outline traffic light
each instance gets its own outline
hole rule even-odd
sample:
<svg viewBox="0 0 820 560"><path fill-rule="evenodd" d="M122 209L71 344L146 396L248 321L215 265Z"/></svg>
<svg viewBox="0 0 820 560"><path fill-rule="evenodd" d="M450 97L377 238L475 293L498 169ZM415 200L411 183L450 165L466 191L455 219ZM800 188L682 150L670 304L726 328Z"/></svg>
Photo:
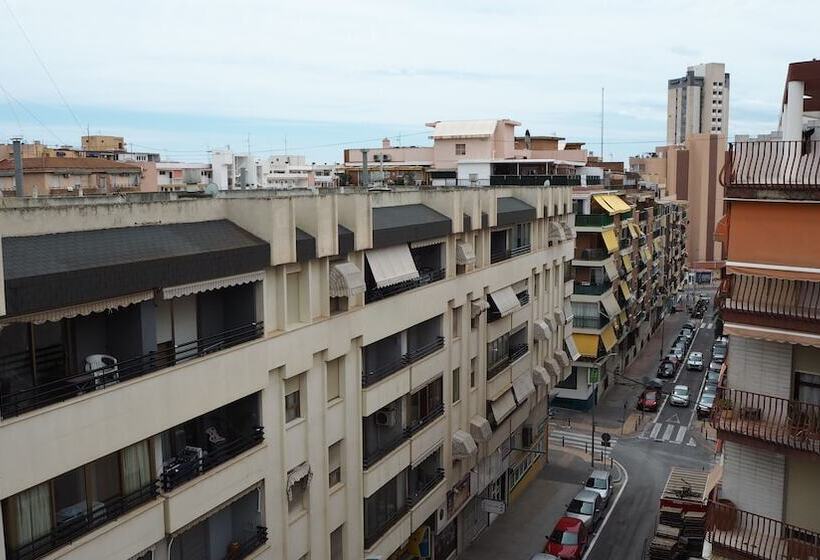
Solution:
<svg viewBox="0 0 820 560"><path fill-rule="evenodd" d="M611 434L605 432L601 434L601 445L604 447L610 447L611 445Z"/></svg>

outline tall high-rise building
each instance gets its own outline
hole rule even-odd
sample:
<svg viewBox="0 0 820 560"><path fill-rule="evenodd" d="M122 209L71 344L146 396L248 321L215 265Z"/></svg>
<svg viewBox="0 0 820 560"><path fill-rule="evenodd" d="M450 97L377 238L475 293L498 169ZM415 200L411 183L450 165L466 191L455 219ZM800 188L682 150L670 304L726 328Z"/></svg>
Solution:
<svg viewBox="0 0 820 560"><path fill-rule="evenodd" d="M707 63L688 67L686 75L680 78L672 79L668 82L667 135L667 144L679 144L684 142L690 134L705 133L726 134L729 115L729 95L730 75L725 72L725 65L721 63Z"/></svg>

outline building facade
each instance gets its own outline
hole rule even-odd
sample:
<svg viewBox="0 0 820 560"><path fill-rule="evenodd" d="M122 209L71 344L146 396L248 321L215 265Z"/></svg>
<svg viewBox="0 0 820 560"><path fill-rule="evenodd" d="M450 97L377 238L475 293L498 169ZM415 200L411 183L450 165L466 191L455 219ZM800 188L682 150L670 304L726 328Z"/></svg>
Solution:
<svg viewBox="0 0 820 560"><path fill-rule="evenodd" d="M724 175L727 211L716 232L724 240L726 249L725 277L719 295L720 313L729 342L729 350L711 422L723 444L723 474L720 488L711 505L707 539L711 544L714 558L820 558L820 516L816 496L820 495L820 305L820 259L817 248L820 192L820 122L820 62L812 61L789 65L779 139L736 142L729 149L730 162Z"/></svg>
<svg viewBox="0 0 820 560"><path fill-rule="evenodd" d="M77 196L85 194L110 194L140 191L143 175L140 166L96 158L54 157L22 158L23 174L23 188L24 196ZM15 196L16 192L14 161L10 159L0 160L0 196Z"/></svg>
<svg viewBox="0 0 820 560"><path fill-rule="evenodd" d="M455 556L498 514L483 510L482 500L513 501L544 460L548 396L570 372L572 215L570 187L542 186L304 195L237 193L194 199L164 193L145 201L4 199L0 212L0 449L15 451L0 454L0 559L190 559L204 558L327 559L400 558L422 546L434 548L437 559Z"/></svg>
<svg viewBox="0 0 820 560"><path fill-rule="evenodd" d="M726 135L728 131L729 111L730 75L725 72L724 63L708 63L688 67L684 77L668 80L667 135L667 145L684 143L691 134L711 134Z"/></svg>

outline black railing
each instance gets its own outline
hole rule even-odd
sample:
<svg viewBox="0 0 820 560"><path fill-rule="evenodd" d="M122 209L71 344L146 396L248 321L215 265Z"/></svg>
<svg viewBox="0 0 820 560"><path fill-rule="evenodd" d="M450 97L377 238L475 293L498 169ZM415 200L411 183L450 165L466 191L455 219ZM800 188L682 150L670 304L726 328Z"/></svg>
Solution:
<svg viewBox="0 0 820 560"><path fill-rule="evenodd" d="M580 317L576 315L573 319L573 326L578 328L601 329L605 327L609 324L610 320L608 317L601 315L597 318L591 317Z"/></svg>
<svg viewBox="0 0 820 560"><path fill-rule="evenodd" d="M528 304L530 300L529 292L528 291L524 291L517 294L516 295L520 305L523 306Z"/></svg>
<svg viewBox="0 0 820 560"><path fill-rule="evenodd" d="M405 429L394 434L391 438L384 442L379 441L376 446L367 451L367 445L364 446L363 463L363 468L368 469L401 445L410 438L411 434Z"/></svg>
<svg viewBox="0 0 820 560"><path fill-rule="evenodd" d="M15 391L0 393L0 416L9 417L47 406L86 393L105 388L126 380L137 377L259 338L263 333L263 322L255 322L189 342L147 353L144 355L120 361L113 365L70 375L54 381Z"/></svg>
<svg viewBox="0 0 820 560"><path fill-rule="evenodd" d="M580 295L600 295L610 289L612 285L608 279L598 283L585 284L576 281L574 285L573 293Z"/></svg>
<svg viewBox="0 0 820 560"><path fill-rule="evenodd" d="M612 225L614 221L614 217L607 214L576 214L575 219L575 227L600 227Z"/></svg>
<svg viewBox="0 0 820 560"><path fill-rule="evenodd" d="M167 492L227 461L262 442L264 438L264 432L263 427L257 425L247 437L242 437L223 443L211 451L199 453L196 449L183 453L169 461L164 468L160 476L160 483L163 491Z"/></svg>
<svg viewBox="0 0 820 560"><path fill-rule="evenodd" d="M261 526L257 526L254 535L241 542L239 548L231 552L222 559L225 560L240 560L245 558L268 541L268 531L266 527Z"/></svg>
<svg viewBox="0 0 820 560"><path fill-rule="evenodd" d="M410 350L406 353L393 360L365 370L362 375L362 386L366 387L409 365L434 352L443 347L444 343L444 336L436 336L435 339L428 343Z"/></svg>
<svg viewBox="0 0 820 560"><path fill-rule="evenodd" d="M395 509L388 513L378 520L376 526L368 527L367 518L365 522L364 549L369 549L391 528L409 511L409 504L406 499L404 502L395 505Z"/></svg>
<svg viewBox="0 0 820 560"><path fill-rule="evenodd" d="M595 248L593 249L584 249L576 250L575 258L578 260L587 261L600 261L604 260L609 257L609 251L604 248Z"/></svg>
<svg viewBox="0 0 820 560"><path fill-rule="evenodd" d="M429 480L425 481L413 492L408 495L407 500L408 506L412 508L416 505L436 487L444 478L445 474L444 469L438 468L433 476Z"/></svg>
<svg viewBox="0 0 820 560"><path fill-rule="evenodd" d="M432 422L439 417L443 415L444 411L443 401L432 408L427 414L420 418L411 421L405 429L406 435L411 436Z"/></svg>
<svg viewBox="0 0 820 560"><path fill-rule="evenodd" d="M815 190L820 188L820 141L774 141L763 141L736 142L729 145L726 164L721 175L721 183L728 188L747 188L785 190Z"/></svg>
<svg viewBox="0 0 820 560"><path fill-rule="evenodd" d="M34 560L43 556L49 552L74 541L81 536L116 519L122 515L140 505L149 501L157 496L157 481L152 482L130 494L116 497L95 505L93 509L56 524L49 533L38 538L27 544L14 548L7 547L6 551L8 560Z"/></svg>
<svg viewBox="0 0 820 560"><path fill-rule="evenodd" d="M507 356L506 356L494 364L487 367L487 379L490 379L502 371L512 363L528 352L528 345L524 343L513 345L509 348Z"/></svg>
<svg viewBox="0 0 820 560"><path fill-rule="evenodd" d="M541 174L537 175L490 175L490 186L543 186L547 180L550 186L579 186L581 183L581 176L577 175L550 175ZM587 177L588 184L592 184Z"/></svg>
<svg viewBox="0 0 820 560"><path fill-rule="evenodd" d="M367 289L365 296L366 303L378 301L440 280L444 279L446 273L445 269L438 269L436 270L431 270L420 273L418 278L404 281L394 285L388 286L382 288L374 287Z"/></svg>
<svg viewBox="0 0 820 560"><path fill-rule="evenodd" d="M525 254L530 252L531 246L528 244L508 249L503 249L492 252L490 256L491 265L492 264Z"/></svg>

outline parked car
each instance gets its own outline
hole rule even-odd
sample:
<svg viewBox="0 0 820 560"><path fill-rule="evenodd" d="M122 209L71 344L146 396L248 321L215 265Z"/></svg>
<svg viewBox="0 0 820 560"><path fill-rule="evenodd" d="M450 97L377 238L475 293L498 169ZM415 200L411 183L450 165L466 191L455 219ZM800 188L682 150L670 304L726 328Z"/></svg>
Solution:
<svg viewBox="0 0 820 560"><path fill-rule="evenodd" d="M675 345L677 346L673 346L669 353L675 356L678 361L682 360L684 355L685 355L685 349L680 345Z"/></svg>
<svg viewBox="0 0 820 560"><path fill-rule="evenodd" d="M674 377L676 369L676 364L667 358L665 358L660 364L657 372L657 376L661 378L670 378Z"/></svg>
<svg viewBox="0 0 820 560"><path fill-rule="evenodd" d="M714 396L716 395L717 391L717 386L716 384L706 383L703 388L701 392L701 396L707 395Z"/></svg>
<svg viewBox="0 0 820 560"><path fill-rule="evenodd" d="M680 332L679 335L691 340L694 336L695 328L687 324L682 327Z"/></svg>
<svg viewBox="0 0 820 560"><path fill-rule="evenodd" d="M696 412L698 420L699 419L709 418L714 402L715 398L715 394L702 394L697 405Z"/></svg>
<svg viewBox="0 0 820 560"><path fill-rule="evenodd" d="M589 476L585 485L587 489L598 493L601 497L603 501L603 507L606 508L608 506L612 492L612 481L610 472L603 470L594 470Z"/></svg>
<svg viewBox="0 0 820 560"><path fill-rule="evenodd" d="M651 411L653 412L658 410L659 402L659 397L657 389L644 389L638 398L637 405L638 410L647 411Z"/></svg>
<svg viewBox="0 0 820 560"><path fill-rule="evenodd" d="M703 371L703 354L700 352L691 352L687 360L687 369L692 370Z"/></svg>
<svg viewBox="0 0 820 560"><path fill-rule="evenodd" d="M677 406L688 407L690 403L690 394L688 386L684 385L676 385L670 398L670 405Z"/></svg>
<svg viewBox="0 0 820 560"><path fill-rule="evenodd" d="M725 360L727 356L728 350L728 344L721 342L717 342L713 344L712 353L712 360L717 363L722 364Z"/></svg>
<svg viewBox="0 0 820 560"><path fill-rule="evenodd" d="M681 334L675 340L673 344L673 345L677 345L681 344L685 346L684 347L688 349L691 343L692 338L687 338L686 336Z"/></svg>
<svg viewBox="0 0 820 560"><path fill-rule="evenodd" d="M579 560L583 557L587 547L589 535L585 525L582 521L576 518L566 516L559 519L552 532L547 538L547 542L545 546L544 552L556 556L562 560Z"/></svg>
<svg viewBox="0 0 820 560"><path fill-rule="evenodd" d="M581 520L590 532L594 531L602 515L603 509L603 501L600 495L596 492L588 490L581 490L573 499L568 506L565 515L571 517Z"/></svg>

